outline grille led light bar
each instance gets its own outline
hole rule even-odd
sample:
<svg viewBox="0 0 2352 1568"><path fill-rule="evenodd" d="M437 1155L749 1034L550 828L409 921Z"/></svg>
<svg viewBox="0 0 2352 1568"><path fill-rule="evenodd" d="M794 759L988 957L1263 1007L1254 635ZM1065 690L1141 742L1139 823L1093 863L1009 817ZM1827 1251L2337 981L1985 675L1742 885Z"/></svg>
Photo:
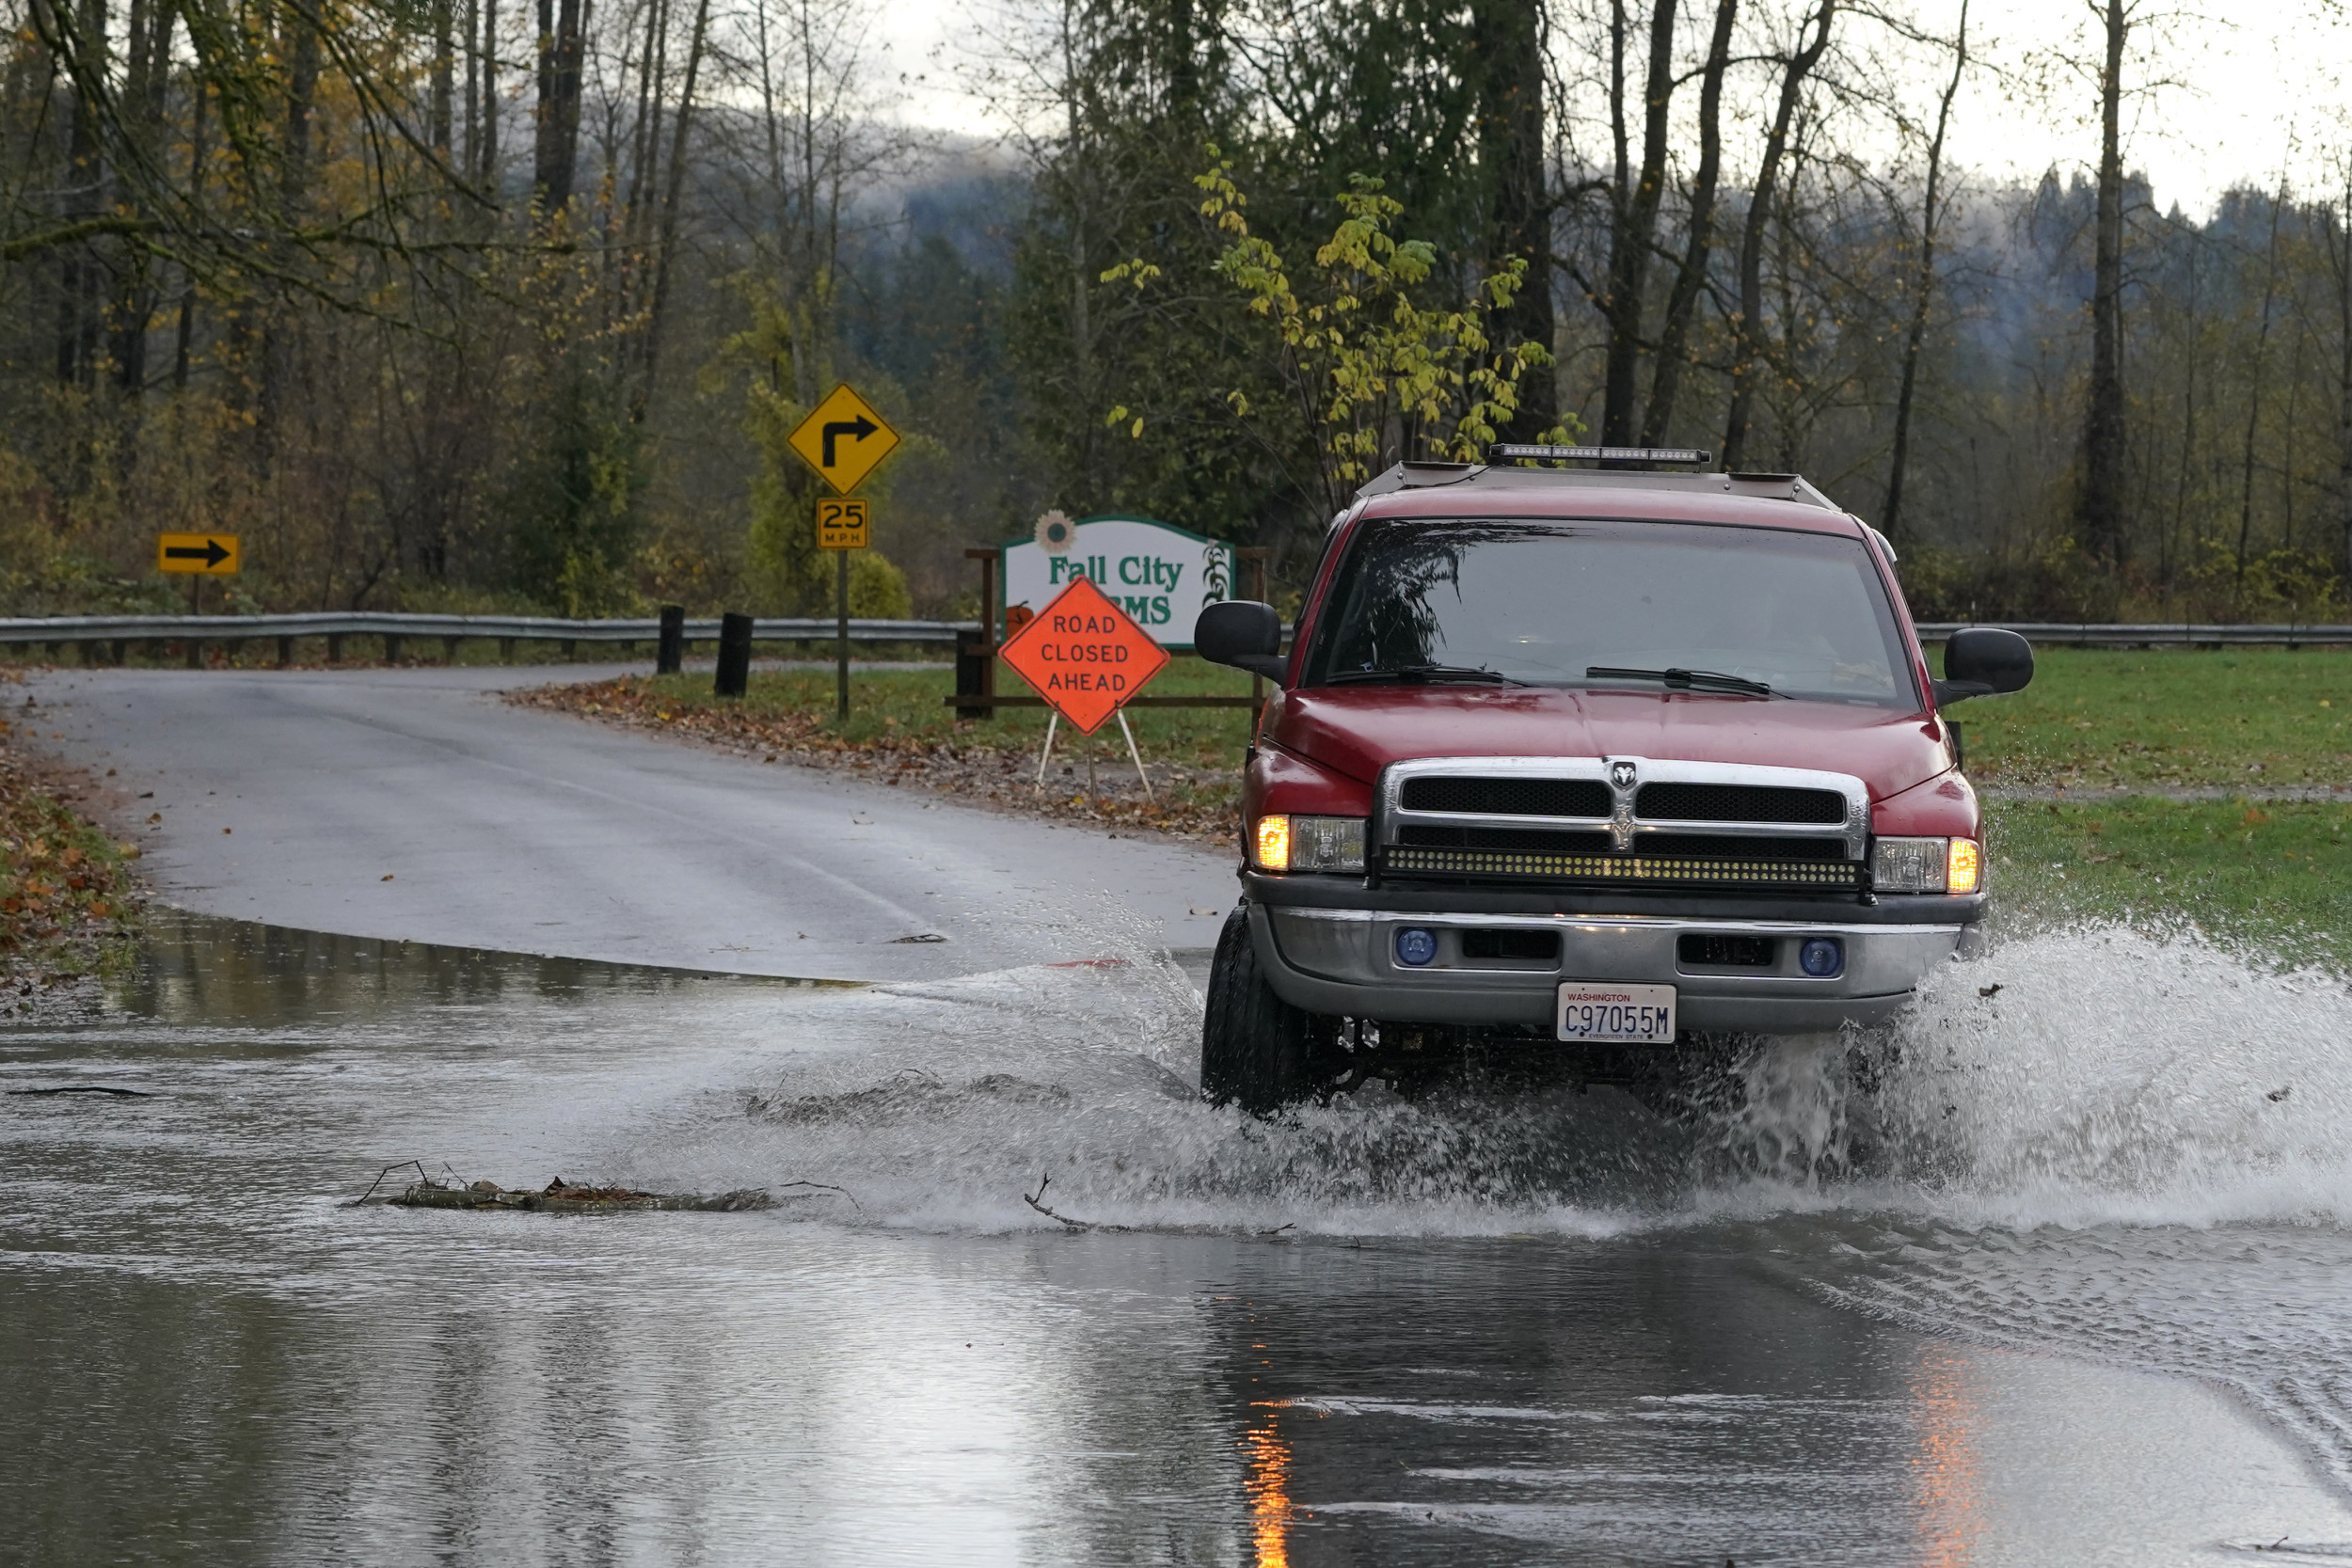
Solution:
<svg viewBox="0 0 2352 1568"><path fill-rule="evenodd" d="M1850 862L1793 862L1423 848L1399 846L1387 851L1388 869L1404 873L1457 874L1749 884L1803 885L1851 888L1858 885L1858 865Z"/></svg>

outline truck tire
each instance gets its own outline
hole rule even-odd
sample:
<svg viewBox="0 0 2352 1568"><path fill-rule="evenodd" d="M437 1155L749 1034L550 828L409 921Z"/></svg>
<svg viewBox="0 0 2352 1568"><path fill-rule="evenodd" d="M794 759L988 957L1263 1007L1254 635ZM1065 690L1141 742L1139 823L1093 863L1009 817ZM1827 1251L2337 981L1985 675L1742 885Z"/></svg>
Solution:
<svg viewBox="0 0 2352 1568"><path fill-rule="evenodd" d="M1200 1074L1200 1092L1215 1104L1237 1103L1252 1115L1265 1116L1314 1094L1331 1080L1330 1022L1284 1003L1263 978L1251 936L1247 905L1234 908L1222 928L1213 961L1204 1013Z"/></svg>

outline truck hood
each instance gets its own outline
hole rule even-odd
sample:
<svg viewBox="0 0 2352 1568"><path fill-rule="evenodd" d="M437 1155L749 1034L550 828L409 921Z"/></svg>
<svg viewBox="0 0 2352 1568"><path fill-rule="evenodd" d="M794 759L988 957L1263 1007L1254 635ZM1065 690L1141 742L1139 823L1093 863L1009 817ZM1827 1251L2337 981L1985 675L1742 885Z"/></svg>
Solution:
<svg viewBox="0 0 2352 1568"><path fill-rule="evenodd" d="M1274 745L1368 784L1392 761L1442 756L1639 757L1825 769L1861 778L1874 801L1899 793L1943 772L1948 766L1941 727L1932 717L1836 704L1689 692L1450 686L1366 686L1297 689L1276 693L1266 730Z"/></svg>

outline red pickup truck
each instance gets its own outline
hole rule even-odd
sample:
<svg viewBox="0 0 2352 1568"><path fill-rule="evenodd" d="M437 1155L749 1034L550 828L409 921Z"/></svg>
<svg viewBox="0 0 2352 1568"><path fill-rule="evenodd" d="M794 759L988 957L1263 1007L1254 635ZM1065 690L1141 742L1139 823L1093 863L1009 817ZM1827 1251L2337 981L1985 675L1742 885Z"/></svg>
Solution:
<svg viewBox="0 0 2352 1568"><path fill-rule="evenodd" d="M1978 929L1985 903L1982 819L1946 707L1962 698L2021 689L2031 679L2032 651L2014 632L1969 627L1947 643L1945 679L1931 677L1883 537L1796 475L1673 470L1706 454L1588 448L1497 448L1486 464L1403 463L1372 481L1331 527L1286 655L1277 611L1247 600L1209 606L1195 629L1202 656L1278 681L1248 760L1244 793L1242 895L1215 952L1201 1046L1203 1093L1257 1112L1461 1053L1622 1062L1744 1037L1824 1032L1884 1020Z"/></svg>

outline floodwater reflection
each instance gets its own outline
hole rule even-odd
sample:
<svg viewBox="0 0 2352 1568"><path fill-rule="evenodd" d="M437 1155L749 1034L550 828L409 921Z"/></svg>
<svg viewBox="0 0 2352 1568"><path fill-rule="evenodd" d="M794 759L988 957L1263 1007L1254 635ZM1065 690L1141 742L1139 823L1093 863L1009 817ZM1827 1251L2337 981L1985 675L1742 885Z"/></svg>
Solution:
<svg viewBox="0 0 2352 1568"><path fill-rule="evenodd" d="M1291 1455L1279 1431L1280 1402L1261 1402L1259 1420L1244 1434L1240 1445L1246 1466L1244 1487L1248 1499L1256 1568L1288 1568L1287 1542L1292 1521L1293 1503L1288 1492Z"/></svg>
<svg viewBox="0 0 2352 1568"><path fill-rule="evenodd" d="M2288 1451L2209 1390L2093 1365L1958 1344L1837 1306L1820 1287L1857 1223L1841 1215L1660 1220L1505 1235L1474 1205L1362 1212L1392 1231L1266 1230L1261 1209L1301 1202L1284 1188L1242 1204L1219 1180L1301 1158L1284 1132L1201 1107L1166 1064L1198 1022L1188 988L1147 967L854 991L464 953L193 921L165 932L141 972L80 1011L0 1034L0 1084L135 1085L151 1098L0 1098L0 1562L1047 1563L2169 1562L2239 1537L2352 1540L2352 1515ZM769 1212L589 1218L348 1208L385 1163L510 1182L619 1178L675 1190L834 1182ZM1017 1196L1049 1162L1079 1213L1135 1191L1191 1205L1199 1223L1083 1232L1051 1227Z"/></svg>
<svg viewBox="0 0 2352 1568"><path fill-rule="evenodd" d="M1922 1568L1957 1568L1974 1562L1982 1527L1982 1499L1972 1433L1978 1416L1967 1384L1968 1364L1966 1354L1945 1343L1922 1346L1914 1384L1914 1397L1919 1419L1918 1449L1913 1463L1920 1525Z"/></svg>

